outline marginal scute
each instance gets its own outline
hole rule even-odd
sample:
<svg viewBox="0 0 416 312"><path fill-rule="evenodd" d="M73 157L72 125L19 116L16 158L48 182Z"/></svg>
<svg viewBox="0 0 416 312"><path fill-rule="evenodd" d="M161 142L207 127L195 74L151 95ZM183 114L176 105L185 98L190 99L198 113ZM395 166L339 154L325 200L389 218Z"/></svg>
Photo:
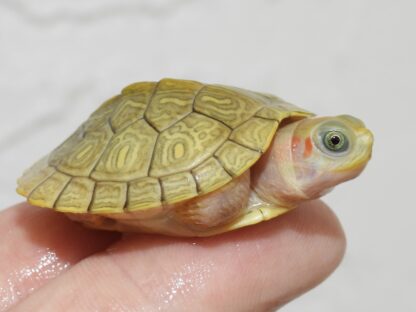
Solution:
<svg viewBox="0 0 416 312"><path fill-rule="evenodd" d="M191 113L195 96L203 86L201 83L192 81L168 79L162 79L159 83L150 103L145 115L146 119L159 131L162 131L172 125L180 119Z"/></svg>
<svg viewBox="0 0 416 312"><path fill-rule="evenodd" d="M136 122L113 136L91 177L99 181L123 181L128 182L143 177L147 176L154 148L158 134L146 121L142 119Z"/></svg>
<svg viewBox="0 0 416 312"><path fill-rule="evenodd" d="M63 174L59 172L56 172L41 184L30 194L28 199L30 204L41 207L53 208L57 199L67 185L71 179L71 177L67 175Z"/></svg>
<svg viewBox="0 0 416 312"><path fill-rule="evenodd" d="M192 113L181 121L161 133L157 142L154 153L154 158L151 167L150 176L159 177L186 170L190 170L211 156L214 152L228 137L230 130L220 122L200 114Z"/></svg>
<svg viewBox="0 0 416 312"><path fill-rule="evenodd" d="M48 155L37 162L30 168L24 172L23 176L18 180L18 185L17 192L22 195L27 197L32 191L42 183L56 171L54 168L48 166Z"/></svg>
<svg viewBox="0 0 416 312"><path fill-rule="evenodd" d="M264 107L258 112L257 112L255 116L260 117L266 119L275 120L279 122L285 118L286 116L286 112L282 112L272 107Z"/></svg>
<svg viewBox="0 0 416 312"><path fill-rule="evenodd" d="M261 93L256 93L256 95L260 97L267 105L257 112L256 116L268 119L278 120L279 122L286 118L291 117L308 117L313 116L313 114L305 110L285 101L280 98L273 95Z"/></svg>
<svg viewBox="0 0 416 312"><path fill-rule="evenodd" d="M90 208L90 212L95 213L108 213L123 212L124 207L126 203L127 197L127 183L107 182L97 182L94 193L93 200L92 204Z"/></svg>
<svg viewBox="0 0 416 312"><path fill-rule="evenodd" d="M224 185L232 179L230 175L226 172L219 162L213 156L206 161L201 164L191 171L192 172L197 182L200 194L205 194L215 190L219 188Z"/></svg>
<svg viewBox="0 0 416 312"><path fill-rule="evenodd" d="M163 190L164 201L168 204L172 204L194 197L198 195L195 181L191 173L187 172L184 172L161 178L161 182Z"/></svg>
<svg viewBox="0 0 416 312"><path fill-rule="evenodd" d="M120 97L120 103L111 118L111 124L114 131L116 132L123 128L127 126L136 120L143 118L146 109L150 101L152 95L154 91L155 85L150 84L146 84L147 88L148 89L142 88L141 92L131 94L127 94Z"/></svg>
<svg viewBox="0 0 416 312"><path fill-rule="evenodd" d="M253 117L233 131L229 139L252 149L262 152L264 152L270 144L278 127L278 122L273 120L269 120L258 118Z"/></svg>
<svg viewBox="0 0 416 312"><path fill-rule="evenodd" d="M161 199L162 197L162 193L160 185L158 179L146 177L133 182L129 186L128 198L127 211L133 211L144 210L150 208L157 207L162 205Z"/></svg>
<svg viewBox="0 0 416 312"><path fill-rule="evenodd" d="M231 141L227 141L215 154L215 155L227 172L234 176L239 176L247 170L257 161L261 154L258 152L251 150Z"/></svg>
<svg viewBox="0 0 416 312"><path fill-rule="evenodd" d="M72 176L87 177L90 175L104 151L113 134L109 125L105 125L101 130L102 131L87 132L78 143L70 147L66 152L66 154L61 156L62 158L57 167L60 171Z"/></svg>
<svg viewBox="0 0 416 312"><path fill-rule="evenodd" d="M74 177L69 183L64 190L55 204L55 210L63 212L80 213L80 212L87 213L88 209L91 202L95 184L91 179L86 178L82 178Z"/></svg>
<svg viewBox="0 0 416 312"><path fill-rule="evenodd" d="M235 128L249 119L262 107L262 104L244 93L238 92L226 87L209 85L205 87L198 95L195 101L195 111L202 113L213 118L221 121L230 127Z"/></svg>

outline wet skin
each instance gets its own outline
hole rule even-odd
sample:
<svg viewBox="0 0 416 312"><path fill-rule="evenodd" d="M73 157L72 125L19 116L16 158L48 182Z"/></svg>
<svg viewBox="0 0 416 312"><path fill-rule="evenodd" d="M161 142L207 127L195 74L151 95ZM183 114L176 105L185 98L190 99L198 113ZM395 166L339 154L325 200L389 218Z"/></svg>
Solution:
<svg viewBox="0 0 416 312"><path fill-rule="evenodd" d="M0 213L0 311L108 311L112 310L121 311L216 311L270 311L285 304L323 281L340 264L345 248L345 238L338 220L329 208L319 201L314 201L305 204L285 215L273 220L232 232L208 238L176 238L154 235L122 234L89 230L59 214L52 211L21 204Z"/></svg>

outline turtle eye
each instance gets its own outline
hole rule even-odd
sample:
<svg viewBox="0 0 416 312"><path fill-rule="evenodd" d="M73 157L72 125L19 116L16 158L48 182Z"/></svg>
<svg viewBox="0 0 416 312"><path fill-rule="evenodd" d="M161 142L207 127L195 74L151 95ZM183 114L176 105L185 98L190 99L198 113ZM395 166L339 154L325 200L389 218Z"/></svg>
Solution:
<svg viewBox="0 0 416 312"><path fill-rule="evenodd" d="M325 148L329 151L333 153L340 153L344 152L348 149L349 145L349 143L348 139L345 134L339 131L335 131L333 130L325 133L323 137L323 144Z"/></svg>

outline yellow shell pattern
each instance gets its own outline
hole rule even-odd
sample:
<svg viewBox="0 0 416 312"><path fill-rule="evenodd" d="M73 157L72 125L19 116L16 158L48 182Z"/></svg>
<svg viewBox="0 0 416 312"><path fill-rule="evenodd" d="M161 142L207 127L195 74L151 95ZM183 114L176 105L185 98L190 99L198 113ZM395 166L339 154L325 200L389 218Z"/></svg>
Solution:
<svg viewBox="0 0 416 312"><path fill-rule="evenodd" d="M31 204L70 213L114 213L138 211L175 203L216 190L251 167L268 147L281 121L289 117L305 117L311 114L276 97L235 88L217 85L207 85L193 81L164 79L158 82L142 82L133 84L123 89L122 93L105 102L80 128L59 147L24 173L18 183L18 192L27 198Z"/></svg>

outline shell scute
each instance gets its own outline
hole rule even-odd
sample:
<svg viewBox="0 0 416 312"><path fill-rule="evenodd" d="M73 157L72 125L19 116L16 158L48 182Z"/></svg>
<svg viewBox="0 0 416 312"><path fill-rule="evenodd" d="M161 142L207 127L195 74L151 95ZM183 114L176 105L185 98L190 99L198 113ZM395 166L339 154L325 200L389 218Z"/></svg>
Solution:
<svg viewBox="0 0 416 312"><path fill-rule="evenodd" d="M92 204L90 208L90 212L95 213L107 213L122 212L126 204L127 196L127 183L107 182L97 182L94 193L93 198Z"/></svg>
<svg viewBox="0 0 416 312"><path fill-rule="evenodd" d="M215 153L215 155L227 172L234 176L238 176L245 172L249 168L257 161L261 154L257 152L230 141L228 141L222 145L220 149Z"/></svg>
<svg viewBox="0 0 416 312"><path fill-rule="evenodd" d="M146 84L147 88L143 87L140 93L132 94L127 94L120 97L118 107L114 112L110 120L112 129L116 132L132 123L133 122L140 119L144 117L144 114L148 106L155 88L156 84Z"/></svg>
<svg viewBox="0 0 416 312"><path fill-rule="evenodd" d="M183 172L161 178L161 183L163 190L163 198L166 203L171 204L185 200L194 197L198 195L196 183L194 178L191 173L187 172Z"/></svg>
<svg viewBox="0 0 416 312"><path fill-rule="evenodd" d="M113 136L91 177L99 181L130 181L147 176L154 148L158 134L146 121L142 119L135 122L123 130Z"/></svg>
<svg viewBox="0 0 416 312"><path fill-rule="evenodd" d="M230 88L220 86L208 85L198 95L195 101L195 111L206 115L222 122L231 128L235 128L249 119L262 107L262 104L249 96L248 94L240 92L240 93Z"/></svg>
<svg viewBox="0 0 416 312"><path fill-rule="evenodd" d="M65 150L65 154L61 153L59 164L57 165L57 169L62 172L73 176L84 177L88 177L92 172L105 150L109 142L113 135L113 133L109 125L105 124L100 130L102 131L86 132L78 142L72 144L66 149L65 143L62 148ZM55 154L52 154L52 158L54 158Z"/></svg>
<svg viewBox="0 0 416 312"><path fill-rule="evenodd" d="M24 172L23 177L19 178L18 183L17 192L22 195L27 197L37 187L42 183L49 177L57 171L54 168L49 166L48 161L49 156L46 156L34 164L34 165Z"/></svg>
<svg viewBox="0 0 416 312"><path fill-rule="evenodd" d="M144 92L147 93L149 89L153 89L156 87L157 83L158 82L151 82L146 81L142 82L139 82L133 83L123 88L121 92L122 95L131 95L140 94Z"/></svg>
<svg viewBox="0 0 416 312"><path fill-rule="evenodd" d="M159 137L155 148L153 161L151 167L150 176L159 177L186 170L190 170L212 155L215 151L227 138L231 130L221 123L221 122L197 113L191 113L191 114L171 127L162 132Z"/></svg>
<svg viewBox="0 0 416 312"><path fill-rule="evenodd" d="M313 116L313 114L292 104L287 102L280 98L273 95L262 93L258 93L254 93L261 99L265 102L266 106L257 112L255 116L267 119L271 119L275 120L279 122L286 118L293 117L308 117Z"/></svg>
<svg viewBox="0 0 416 312"><path fill-rule="evenodd" d="M67 139L50 154L49 159L49 165L54 167L56 168L65 157L83 140L84 131L83 130L83 126L81 126Z"/></svg>
<svg viewBox="0 0 416 312"><path fill-rule="evenodd" d="M103 103L97 110L93 112L86 122L82 125L84 133L100 131L104 127L108 126L111 117L114 113L121 101L122 97L121 95L116 95Z"/></svg>
<svg viewBox="0 0 416 312"><path fill-rule="evenodd" d="M161 206L162 202L161 200L162 196L162 192L160 184L158 180L159 179L146 177L133 182L129 184L128 200L127 211L133 211L144 210L150 208L157 207Z"/></svg>
<svg viewBox="0 0 416 312"><path fill-rule="evenodd" d="M212 157L207 160L192 170L194 176L197 183L200 194L208 193L217 189L229 182L232 178L224 169L218 161L218 160Z"/></svg>
<svg viewBox="0 0 416 312"><path fill-rule="evenodd" d="M251 149L259 151L264 152L271 142L278 127L278 122L274 120L267 120L259 118L253 117L235 129L230 136L230 140L234 141Z"/></svg>
<svg viewBox="0 0 416 312"><path fill-rule="evenodd" d="M28 199L31 204L41 207L46 207L53 208L57 200L62 192L70 181L71 177L67 175L63 174L59 172L55 172L55 173L42 183L29 195Z"/></svg>
<svg viewBox="0 0 416 312"><path fill-rule="evenodd" d="M172 79L165 79L160 81L153 96L145 115L147 121L153 125L158 131L162 131L175 123L179 120L192 112L194 99L196 95L203 86L203 84L192 81L180 81Z"/></svg>
<svg viewBox="0 0 416 312"><path fill-rule="evenodd" d="M55 204L55 210L63 212L87 212L92 199L92 196L94 191L95 183L90 178L74 177L65 188Z"/></svg>

